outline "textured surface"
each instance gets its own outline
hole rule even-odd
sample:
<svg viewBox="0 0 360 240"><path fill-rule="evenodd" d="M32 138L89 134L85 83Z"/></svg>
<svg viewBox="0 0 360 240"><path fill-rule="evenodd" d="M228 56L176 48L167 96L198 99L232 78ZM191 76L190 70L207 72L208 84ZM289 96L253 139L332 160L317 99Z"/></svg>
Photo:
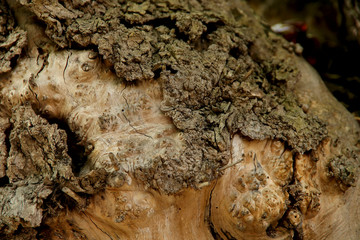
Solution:
<svg viewBox="0 0 360 240"><path fill-rule="evenodd" d="M282 188L289 185L292 180L293 170L293 157L291 151L284 148L284 144L279 141L247 141L236 135L232 142L232 154L231 161L234 166L229 168L224 172L224 176L219 180L212 193L211 202L211 216L216 230L223 239L263 239L266 235L266 231L271 225L276 226L288 207L289 197L288 193L283 191Z"/></svg>
<svg viewBox="0 0 360 240"><path fill-rule="evenodd" d="M146 127L141 121L152 121L145 116L133 123L126 111L138 111L147 112L146 108L161 109L160 118L168 119L162 113L171 118L172 122L181 133L183 141L181 148L151 155L133 170L137 177L166 192L175 192L185 186L191 186L217 178L217 169L228 162L231 135L238 132L253 139L275 138L284 140L293 148L300 152L308 151L316 147L326 135L324 124L304 112L289 91L300 74L292 65L294 53L273 46L286 43L262 26L239 7L229 15L231 5L226 3L220 8L215 3L206 7L199 4L194 12L187 13L188 4L182 3L176 6L176 12L172 11L174 3L154 4L140 4L128 2L124 4L106 3L93 9L89 6L95 2L83 3L81 13L70 3L48 2L44 4L20 2L46 23L46 34L62 48L78 44L84 47L96 46L101 56L113 66L121 84L116 92L101 97L99 92L108 92L96 81L91 84L89 76L99 70L95 62L70 55L58 55L62 62L53 63L54 55L45 60L35 77L41 82L36 104L40 113L66 122L82 141L82 146L96 149L89 155L95 165L87 164L82 172L104 165L111 169L111 159L123 159L129 154L116 149L116 145L128 149L133 142L143 142L141 149L156 149L156 143L148 132L157 132L148 128L143 136L134 135L127 143L112 139L113 134L93 144L91 139L99 134L99 127L103 132L123 131L120 122L129 121L128 129ZM105 106L105 97L120 99L117 107L96 113L98 104ZM141 90L132 90L128 82L134 82L139 86L153 85L156 96L149 96ZM50 70L58 78L42 79ZM142 104L138 101L149 101L155 106ZM112 147L106 146L101 141L110 142ZM90 41L80 42L91 36ZM90 95L83 95L84 88ZM67 85L60 86L63 80ZM51 64L46 66L46 60ZM157 79L152 83L151 78Z"/></svg>
<svg viewBox="0 0 360 240"><path fill-rule="evenodd" d="M15 23L14 18L11 13L6 4L6 0L1 0L0 3L0 63L0 74L10 71L15 64L17 59L21 55L22 49L26 46L27 42L26 37L26 32L18 27L15 27Z"/></svg>
<svg viewBox="0 0 360 240"><path fill-rule="evenodd" d="M7 160L7 167L6 174L13 187L5 187L1 188L1 202L2 208L0 222L2 226L7 225L11 227L5 231L11 232L16 230L18 224L23 223L23 226L35 227L40 226L42 219L42 210L41 206L44 199L48 197L52 192L51 181L60 178L70 179L71 168L70 164L71 160L67 155L67 147L64 132L57 130L56 126L49 125L46 120L42 119L34 113L32 109L28 107L20 107L14 109L13 117L11 121L13 127L10 134L10 143L12 147Z"/></svg>
<svg viewBox="0 0 360 240"><path fill-rule="evenodd" d="M279 138L288 141L291 146L301 152L314 149L325 136L324 127L320 122L304 113L291 95L285 94L296 80L298 73L292 66L291 53L275 47L284 44L283 40L262 26L240 2L234 9L234 3L219 3L213 2L209 4L165 1L153 3L149 1L140 4L135 2L116 3L112 1L97 3L93 1L74 3L65 0L63 4L56 1L39 4L35 1L30 3L19 1L45 22L47 35L61 47L79 46L84 47L96 47L101 55L112 64L117 76L126 81L142 81L157 78L164 83L163 92L164 96L162 110L173 119L175 126L185 133L187 140L203 148L223 152L229 149L229 136L237 131L254 139ZM208 157L215 167L222 158L221 154L214 157Z"/></svg>
<svg viewBox="0 0 360 240"><path fill-rule="evenodd" d="M16 16L37 16L41 24L19 24L33 37L29 37L29 57L24 56L10 73L0 76L0 146L5 152L0 155L1 195L12 196L16 205L8 205L9 198L4 197L1 227L9 236L36 236L41 239L75 238L144 239L208 239L215 238L262 239L306 236L316 238L313 219L325 219L328 208L337 213L332 216L342 216L355 199L358 170L357 145L359 133L356 123L343 108L337 106L312 70L297 57L288 43L273 33L241 2L165 2L65 1L18 1L22 6ZM338 211L322 201L334 194L339 204L344 195L344 190L352 198ZM336 225L336 218L331 218L330 225ZM17 205L27 206L20 212ZM350 215L355 221L359 215ZM30 227L40 227L33 232Z"/></svg>
<svg viewBox="0 0 360 240"><path fill-rule="evenodd" d="M45 207L45 213L52 215L56 209L63 208L61 204L65 203L71 205L71 201L75 201L81 205L81 198L76 199L77 195L73 192L90 193L95 193L94 189L101 187L101 184L95 184L91 179L96 179L96 182L100 183L104 177L94 174L93 172L82 178L76 178L73 173L71 159L67 153L67 147L66 134L64 130L59 130L55 124L50 124L44 119L34 113L30 106L20 106L12 109L11 128L9 139L10 150L6 162L6 174L9 184L1 187L0 192L1 197L0 204L2 207L0 221L0 225L4 233L11 233L17 230L18 225L25 227L39 227L42 221ZM59 195L59 191L62 191L68 195ZM46 202L45 199L52 199Z"/></svg>

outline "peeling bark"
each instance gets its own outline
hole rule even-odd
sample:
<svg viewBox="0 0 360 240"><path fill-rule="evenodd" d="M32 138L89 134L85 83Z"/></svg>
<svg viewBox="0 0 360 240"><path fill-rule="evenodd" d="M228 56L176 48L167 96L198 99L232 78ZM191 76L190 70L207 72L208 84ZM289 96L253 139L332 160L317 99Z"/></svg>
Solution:
<svg viewBox="0 0 360 240"><path fill-rule="evenodd" d="M360 213L355 211L347 215L359 198L359 126L349 113L329 94L316 73L295 52L291 44L272 32L267 25L259 20L243 2L198 2L146 1L142 3L135 1L17 1L9 4L15 15L20 28L27 32L28 42L26 52L11 71L0 76L0 178L5 183L0 186L0 236L6 239L273 239L334 239L344 235L354 240L358 235ZM325 228L325 224L343 227L331 231Z"/></svg>

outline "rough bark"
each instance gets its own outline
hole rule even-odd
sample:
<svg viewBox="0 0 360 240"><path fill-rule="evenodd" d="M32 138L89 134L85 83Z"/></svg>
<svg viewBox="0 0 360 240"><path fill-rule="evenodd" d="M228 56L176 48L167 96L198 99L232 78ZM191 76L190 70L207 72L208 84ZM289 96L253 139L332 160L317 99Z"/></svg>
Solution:
<svg viewBox="0 0 360 240"><path fill-rule="evenodd" d="M0 57L5 62L0 81L0 197L0 236L6 239L274 239L334 239L344 236L355 240L359 234L359 212L355 211L360 192L357 175L359 171L359 126L350 114L330 95L315 71L296 55L294 46L272 32L243 2L191 1L24 1L1 1L2 19L12 23L1 28Z"/></svg>

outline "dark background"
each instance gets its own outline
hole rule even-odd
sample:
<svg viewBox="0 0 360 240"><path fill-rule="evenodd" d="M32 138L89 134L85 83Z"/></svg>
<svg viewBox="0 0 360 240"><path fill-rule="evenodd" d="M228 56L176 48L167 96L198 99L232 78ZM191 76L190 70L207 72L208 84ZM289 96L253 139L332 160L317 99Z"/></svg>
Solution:
<svg viewBox="0 0 360 240"><path fill-rule="evenodd" d="M360 113L360 6L360 2L352 0L320 0L316 1L302 0L248 0L249 5L272 26L278 23L286 25L293 28L292 33L287 32L279 33L289 40L298 43L304 48L303 53L304 58L317 70L325 82L328 88L339 101L352 113L359 119Z"/></svg>

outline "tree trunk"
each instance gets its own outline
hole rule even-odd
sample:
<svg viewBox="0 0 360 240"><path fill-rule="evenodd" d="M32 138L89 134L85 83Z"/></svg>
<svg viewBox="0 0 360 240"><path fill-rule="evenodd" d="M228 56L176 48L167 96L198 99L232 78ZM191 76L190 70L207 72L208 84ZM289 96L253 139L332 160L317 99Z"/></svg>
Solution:
<svg viewBox="0 0 360 240"><path fill-rule="evenodd" d="M360 235L360 211L357 205L360 200L359 165L360 127L352 115L329 93L317 73L301 58L299 49L276 34L241 1L117 1L65 0L1 1L0 42L0 225L1 239L358 239Z"/></svg>

